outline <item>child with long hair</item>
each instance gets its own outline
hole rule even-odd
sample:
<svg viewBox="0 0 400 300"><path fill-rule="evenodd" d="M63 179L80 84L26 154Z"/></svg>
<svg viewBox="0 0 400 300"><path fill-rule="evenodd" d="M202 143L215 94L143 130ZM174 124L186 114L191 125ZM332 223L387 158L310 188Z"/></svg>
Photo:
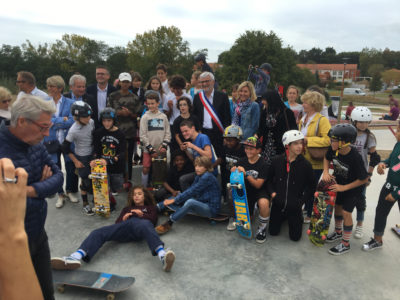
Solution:
<svg viewBox="0 0 400 300"><path fill-rule="evenodd" d="M176 256L172 250L164 250L164 244L160 239L154 228L157 222L157 208L152 194L142 186L135 186L130 191L128 195L126 207L121 212L115 224L99 228L91 232L89 236L85 239L78 249L69 256L60 258L58 257L52 258L51 262L53 269L76 269L80 267L82 258L85 262L89 262L106 241L128 242L146 240L153 256L157 255L162 263L164 271L170 271L173 265Z"/></svg>
<svg viewBox="0 0 400 300"><path fill-rule="evenodd" d="M158 94L159 92L160 102L159 107L161 111L165 101L165 93L163 89L161 80L156 76L152 76L149 80L146 86L146 91L152 90L157 92Z"/></svg>

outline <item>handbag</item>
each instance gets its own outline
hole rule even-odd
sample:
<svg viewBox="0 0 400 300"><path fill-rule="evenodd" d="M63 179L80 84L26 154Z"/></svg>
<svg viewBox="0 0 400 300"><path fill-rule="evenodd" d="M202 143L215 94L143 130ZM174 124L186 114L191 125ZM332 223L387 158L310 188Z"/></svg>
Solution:
<svg viewBox="0 0 400 300"><path fill-rule="evenodd" d="M329 147L307 147L309 153L311 158L314 160L319 161L323 161L324 158L327 151L328 151ZM318 136L318 132L320 120L322 117L322 116L318 119L316 127L315 136Z"/></svg>
<svg viewBox="0 0 400 300"><path fill-rule="evenodd" d="M60 144L58 140L54 140L50 141L44 142L44 144L46 148L48 153L51 154L57 153L60 148Z"/></svg>

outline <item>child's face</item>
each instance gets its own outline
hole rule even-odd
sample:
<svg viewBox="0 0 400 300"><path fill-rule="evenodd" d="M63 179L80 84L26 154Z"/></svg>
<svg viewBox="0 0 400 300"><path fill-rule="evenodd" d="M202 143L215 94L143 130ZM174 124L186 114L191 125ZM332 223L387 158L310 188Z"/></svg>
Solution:
<svg viewBox="0 0 400 300"><path fill-rule="evenodd" d="M180 127L182 134L182 135L186 140L191 139L194 133L195 129L194 127L190 128L187 126L182 126Z"/></svg>
<svg viewBox="0 0 400 300"><path fill-rule="evenodd" d="M103 119L102 122L103 125L106 130L110 130L113 126L114 122L112 119Z"/></svg>
<svg viewBox="0 0 400 300"><path fill-rule="evenodd" d="M196 165L195 168L196 175L200 176L200 175L204 174L207 170L204 166Z"/></svg>
<svg viewBox="0 0 400 300"><path fill-rule="evenodd" d="M337 151L339 148L339 141L336 139L331 139L331 147L333 151Z"/></svg>
<svg viewBox="0 0 400 300"><path fill-rule="evenodd" d="M148 109L152 112L154 113L158 111L158 102L154 99L147 99L146 101Z"/></svg>
<svg viewBox="0 0 400 300"><path fill-rule="evenodd" d="M79 122L86 125L88 124L91 118L90 116L86 117L81 117L79 118Z"/></svg>
<svg viewBox="0 0 400 300"><path fill-rule="evenodd" d="M250 146L245 146L245 152L248 159L252 159L258 156L258 155L261 151L261 148L258 148Z"/></svg>
<svg viewBox="0 0 400 300"><path fill-rule="evenodd" d="M293 88L290 88L287 92L287 97L289 102L295 102L298 96L297 90Z"/></svg>
<svg viewBox="0 0 400 300"><path fill-rule="evenodd" d="M183 92L182 88L170 87L171 92L175 94L175 96L179 97L180 96L184 93Z"/></svg>
<svg viewBox="0 0 400 300"><path fill-rule="evenodd" d="M224 137L224 141L227 148L232 149L236 148L239 142L239 140L235 138L230 137L226 137L225 139Z"/></svg>
<svg viewBox="0 0 400 300"><path fill-rule="evenodd" d="M369 122L363 122L357 121L356 124L356 128L360 131L365 131L368 127Z"/></svg>
<svg viewBox="0 0 400 300"><path fill-rule="evenodd" d="M157 71L157 77L162 81L160 82L164 82L167 78L167 73L160 69L158 70Z"/></svg>
<svg viewBox="0 0 400 300"><path fill-rule="evenodd" d="M301 154L303 150L303 140L297 140L299 141L295 141L289 144L289 152L296 155L297 156Z"/></svg>
<svg viewBox="0 0 400 300"><path fill-rule="evenodd" d="M142 189L140 188L138 188L133 191L133 200L135 205L138 206L143 206L144 204L144 193Z"/></svg>
<svg viewBox="0 0 400 300"><path fill-rule="evenodd" d="M126 91L128 90L131 84L131 82L127 80L120 82L119 83L121 87L121 90Z"/></svg>
<svg viewBox="0 0 400 300"><path fill-rule="evenodd" d="M138 79L134 79L132 82L132 86L135 88L140 88L142 81L141 81Z"/></svg>
<svg viewBox="0 0 400 300"><path fill-rule="evenodd" d="M160 89L160 82L158 81L159 80L153 79L150 84L152 90L159 91Z"/></svg>
<svg viewBox="0 0 400 300"><path fill-rule="evenodd" d="M185 162L185 158L180 155L179 155L175 157L174 162L174 163L178 170L179 170L183 169Z"/></svg>
<svg viewBox="0 0 400 300"><path fill-rule="evenodd" d="M186 101L184 100L183 100L179 102L179 109L182 114L184 114L188 113L189 109L189 107Z"/></svg>

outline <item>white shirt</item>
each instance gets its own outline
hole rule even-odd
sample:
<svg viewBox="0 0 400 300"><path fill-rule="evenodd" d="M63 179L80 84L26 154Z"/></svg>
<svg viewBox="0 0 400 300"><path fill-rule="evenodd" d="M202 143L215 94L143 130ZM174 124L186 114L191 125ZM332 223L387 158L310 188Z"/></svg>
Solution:
<svg viewBox="0 0 400 300"><path fill-rule="evenodd" d="M58 129L56 132L57 140L62 144L64 140L64 129ZM62 103L63 97L61 97L56 105L56 110L55 115L56 117L60 117L60 108Z"/></svg>
<svg viewBox="0 0 400 300"><path fill-rule="evenodd" d="M206 109L204 107L203 110L203 128L210 129L212 129L213 128L212 119L210 115ZM213 104L214 88L213 90L210 97L207 97L207 98L211 104Z"/></svg>
<svg viewBox="0 0 400 300"><path fill-rule="evenodd" d="M97 84L97 97L98 115L98 119L100 119L100 114L104 109L106 106L107 98L107 94L108 84L107 87L103 90L101 90Z"/></svg>
<svg viewBox="0 0 400 300"><path fill-rule="evenodd" d="M303 116L301 122L302 120L302 126L301 131L305 137L306 135L307 137L307 131L310 123L313 119L317 113L315 112L314 114L309 117L307 123L304 123L305 119L307 116L307 114L306 114Z"/></svg>
<svg viewBox="0 0 400 300"><path fill-rule="evenodd" d="M31 95L39 97L43 99L44 100L50 100L52 99L48 94L41 90L36 87L30 92ZM26 93L22 91L21 91L18 93L17 100L21 98L22 96L26 95Z"/></svg>
<svg viewBox="0 0 400 300"><path fill-rule="evenodd" d="M164 94L168 94L171 93L168 83L168 79L166 79L166 80L162 82L162 86Z"/></svg>
<svg viewBox="0 0 400 300"><path fill-rule="evenodd" d="M172 126L174 121L180 114L180 110L179 110L176 105L177 101L175 94L171 93L169 93L168 95L167 93L163 106L163 110L165 111L169 111L168 102L169 101L171 100L173 102L172 113L171 113L169 121ZM189 94L183 93L182 95L177 98L179 98L183 96L188 97L191 101L193 105L193 100L191 96Z"/></svg>

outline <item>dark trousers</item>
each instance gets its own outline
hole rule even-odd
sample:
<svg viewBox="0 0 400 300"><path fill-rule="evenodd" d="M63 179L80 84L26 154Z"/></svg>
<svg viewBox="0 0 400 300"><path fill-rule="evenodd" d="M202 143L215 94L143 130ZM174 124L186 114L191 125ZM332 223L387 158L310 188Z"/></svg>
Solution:
<svg viewBox="0 0 400 300"><path fill-rule="evenodd" d="M47 235L44 228L42 232L36 239L29 239L29 248L32 261L43 295L45 300L54 299L54 292L52 274L50 262L50 252ZM26 298L29 298L28 294Z"/></svg>
<svg viewBox="0 0 400 300"><path fill-rule="evenodd" d="M311 217L313 205L314 197L314 192L310 198L306 200L305 205L305 209L307 213L307 217ZM322 169L315 169L314 171L313 169L315 184L316 187L323 171Z"/></svg>
<svg viewBox="0 0 400 300"><path fill-rule="evenodd" d="M378 236L383 236L384 234L385 229L387 220L387 217L396 201L391 201L385 200L386 196L392 191L388 189L387 190L386 185L384 185L381 190L379 197L378 203L376 209L374 228L374 234ZM400 203L398 200L397 202L400 210Z"/></svg>
<svg viewBox="0 0 400 300"><path fill-rule="evenodd" d="M63 154L64 158L66 175L66 192L69 193L74 193L78 192L78 182L79 178L75 172L75 166L73 162L71 160L67 159L67 155ZM58 159L57 164L61 171L62 170L61 163L61 155L62 151L61 150L57 152L57 157ZM63 186L61 186L59 191L57 192L60 193L64 193Z"/></svg>
<svg viewBox="0 0 400 300"><path fill-rule="evenodd" d="M181 187L181 190L182 192L188 189L193 183L195 179L197 173L193 172L191 173L190 173L183 175L179 178L179 182Z"/></svg>
<svg viewBox="0 0 400 300"><path fill-rule="evenodd" d="M88 262L97 252L105 242L110 241L125 242L140 241L145 239L153 255L156 255L155 251L160 245L163 246L164 244L160 239L154 228L153 224L148 220L132 217L131 218L123 222L99 228L91 232L89 236L85 239L79 248L85 251L87 255L84 260Z"/></svg>
<svg viewBox="0 0 400 300"><path fill-rule="evenodd" d="M269 232L271 236L279 235L282 223L286 220L288 221L289 229L289 238L294 241L300 240L302 233L303 217L301 208L294 210L286 210L282 211L282 207L277 207L279 206L273 204L271 209L269 225Z"/></svg>

